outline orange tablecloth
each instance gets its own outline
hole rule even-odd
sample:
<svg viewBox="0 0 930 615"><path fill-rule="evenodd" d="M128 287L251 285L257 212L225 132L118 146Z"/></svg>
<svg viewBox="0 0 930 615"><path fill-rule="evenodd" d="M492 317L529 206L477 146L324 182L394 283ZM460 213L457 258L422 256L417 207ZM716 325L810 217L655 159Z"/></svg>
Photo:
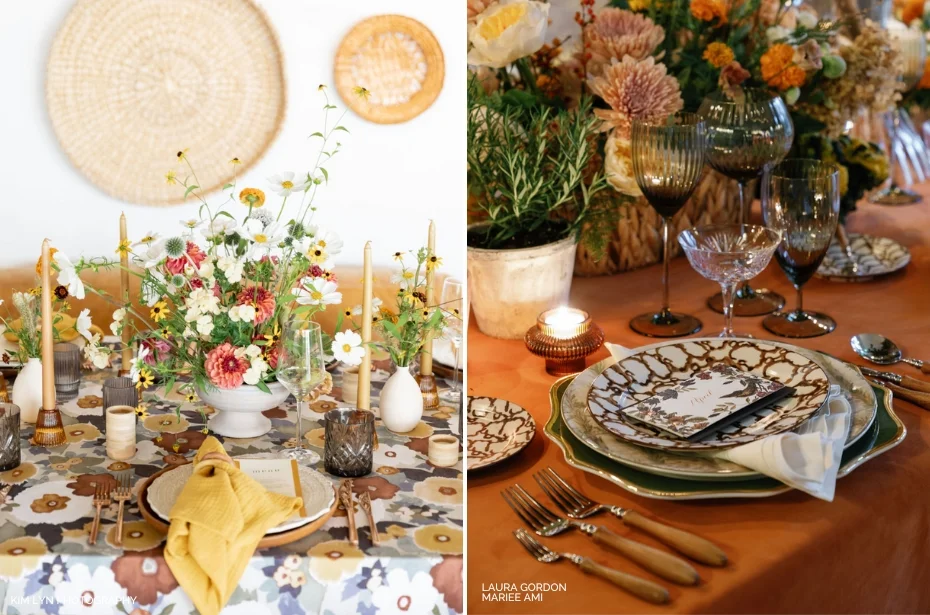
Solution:
<svg viewBox="0 0 930 615"><path fill-rule="evenodd" d="M896 399L893 407L908 429L906 441L839 481L834 502L827 503L798 492L758 500L657 501L636 496L607 481L570 467L541 430L549 415L548 392L555 378L544 373L543 361L529 354L521 341L502 341L483 336L473 325L468 336L468 393L501 397L527 408L537 421L537 436L521 454L503 463L468 475L468 612L473 613L628 613L633 612L790 613L930 613L930 412ZM727 551L731 562L724 570L698 566L704 584L690 589L669 585L672 605L654 608L563 562L543 565L532 560L510 533L522 524L498 494L504 486L519 482L533 493L541 492L530 474L550 464L592 499L630 507L711 539ZM881 332L896 341L908 355L930 360L930 186L924 204L894 208L864 205L850 217L849 231L892 237L909 247L914 258L904 273L864 284L832 283L816 279L805 285L805 308L827 312L838 321L837 330L827 336L799 341L799 345L831 353L846 360L862 363L849 347L849 337L858 332ZM570 305L587 310L604 329L608 340L632 347L652 342L628 329L629 318L659 306L661 270L658 266L608 278L574 279ZM704 300L719 288L692 271L684 257L672 262L671 307L697 315L704 323L702 334L715 335L722 327L722 317L706 308ZM644 577L658 579L574 531L547 542ZM482 596L494 584L567 583L567 591L544 593L541 602L488 602ZM793 306L795 293L774 261L755 284L780 291ZM659 547L658 543L639 532L629 530L616 518L601 516L597 521L620 533ZM770 339L758 318L736 320L737 330ZM921 376L914 368L903 364L894 371ZM608 356L602 349L591 361Z"/></svg>

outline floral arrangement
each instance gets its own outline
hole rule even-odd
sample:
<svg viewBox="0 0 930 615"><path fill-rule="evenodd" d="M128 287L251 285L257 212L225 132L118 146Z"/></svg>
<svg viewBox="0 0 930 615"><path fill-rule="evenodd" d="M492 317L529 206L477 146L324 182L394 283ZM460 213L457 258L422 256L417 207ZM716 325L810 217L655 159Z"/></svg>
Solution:
<svg viewBox="0 0 930 615"><path fill-rule="evenodd" d="M543 106L587 113L586 97L595 96L593 112L604 135L598 145L608 182L620 196L632 198L641 196L632 174L630 131L632 120L661 118L681 110L696 111L706 95L718 89L737 99L746 87L767 88L780 94L790 109L796 132L794 156L815 146L833 152L836 163L869 169L868 176L843 185L856 187L843 195L844 209L849 210L864 191L880 184L887 176L887 161L882 165L880 152L861 140L844 137L850 121L862 111L887 112L900 98L900 61L887 33L869 20L861 20L848 2L840 2L842 20L821 19L810 6L771 0L667 0L613 0L612 5L595 12L593 0L581 0L575 19L582 31L579 39L547 41L545 33L548 4L531 0L469 1L469 61L483 90L528 106ZM841 170L847 179L852 167ZM866 164L858 165L868 151Z"/></svg>
<svg viewBox="0 0 930 615"><path fill-rule="evenodd" d="M415 252L395 252L393 257L399 264L399 270L392 275L391 282L397 285L394 307L389 307L382 299L375 297L372 301L372 308L375 312L372 316L374 328L378 332L381 341L373 342L374 346L386 351L397 366L406 367L413 363L427 340L438 333L442 333L449 318L460 318L461 314L443 308L441 304L428 305L426 290L426 274L434 272L442 265L442 258L423 247ZM360 342L361 338L355 331L350 330L336 335L335 351L339 344L346 344L337 352L356 353L353 342ZM362 306L357 306L351 310L346 310L345 316L352 318L362 314ZM360 323L353 321L355 330L360 329Z"/></svg>
<svg viewBox="0 0 930 615"><path fill-rule="evenodd" d="M915 28L925 33L930 33L930 3L920 0L907 0L903 2L895 2L895 12L902 25L911 28ZM907 107L915 106L923 110L930 109L930 69L930 55L929 53L922 76L915 89L907 94L905 102Z"/></svg>
<svg viewBox="0 0 930 615"><path fill-rule="evenodd" d="M133 242L123 241L115 252L128 254L136 267L129 271L141 279L139 304L123 304L97 288L87 287L117 305L110 328L114 335L121 335L126 327L140 348L130 373L140 390L150 387L157 377L165 381L168 392L179 377L189 378L197 388L233 389L250 384L266 392L276 373L280 336L279 316L286 308L311 319L319 312L342 301L333 262L344 247L337 234L314 223L317 191L330 179L325 165L342 148L335 135L347 131L339 118L333 123L329 115L336 107L329 102L324 86L319 86L325 100L323 130L310 136L322 142L316 161L306 173L282 173L269 178L270 190L280 198L280 204L273 208L263 189L252 187L237 188L235 179L222 189L228 196L219 206L212 206L202 194L194 165L186 149L176 153L177 167L166 174L166 180L200 202L199 217L181 221L181 233L167 238L150 231ZM55 261L60 283L68 281L83 292L81 273L119 266L119 261L103 258L80 259L74 264L62 260L59 252ZM363 354L360 337L342 334L336 347L325 334L324 347L342 361L358 364ZM101 344L100 335L91 335L84 354L98 367L107 365L113 350ZM234 169L241 163L235 157L230 162Z"/></svg>

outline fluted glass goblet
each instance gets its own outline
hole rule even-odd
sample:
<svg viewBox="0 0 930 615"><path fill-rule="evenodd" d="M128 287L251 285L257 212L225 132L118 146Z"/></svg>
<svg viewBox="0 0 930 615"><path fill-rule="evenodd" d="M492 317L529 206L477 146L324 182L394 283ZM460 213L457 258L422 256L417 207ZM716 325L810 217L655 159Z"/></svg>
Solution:
<svg viewBox="0 0 930 615"><path fill-rule="evenodd" d="M810 159L787 159L766 173L762 186L762 213L766 226L781 232L782 239L775 252L775 258L797 291L797 308L767 316L762 325L769 331L781 337L798 338L816 337L835 330L836 322L826 314L803 310L802 287L818 269L837 230L840 204L839 171L837 166Z"/></svg>
<svg viewBox="0 0 930 615"><path fill-rule="evenodd" d="M739 207L739 223L749 223L749 209L753 198L747 194L747 183L761 176L765 168L781 161L787 154L793 142L794 128L787 106L779 95L763 89L744 88L741 96L731 97L723 91L717 91L705 97L699 110L700 115L705 119L707 134L707 160L710 166L722 174L738 181ZM747 282L737 290L733 310L736 316L757 316L774 312L784 305L785 299L777 293L764 289L753 289ZM719 312L723 311L723 297L718 294L708 300L709 307Z"/></svg>
<svg viewBox="0 0 930 615"><path fill-rule="evenodd" d="M734 292L738 284L744 283L759 274L769 263L781 237L779 232L762 226L739 224L720 224L688 229L681 232L678 239L692 267L704 277L720 283L723 300L724 328L719 337L729 338L738 337L752 337L744 334L737 336L732 327Z"/></svg>
<svg viewBox="0 0 930 615"><path fill-rule="evenodd" d="M631 328L638 333L652 337L678 337L688 335L699 330L703 324L696 318L686 314L671 312L669 308L669 273L670 245L669 230L671 219L686 203L701 180L704 165L705 127L702 117L693 113L680 113L666 119L648 120L634 120L632 126L632 162L635 179L645 198L663 219L663 290L661 311L642 314L630 321Z"/></svg>

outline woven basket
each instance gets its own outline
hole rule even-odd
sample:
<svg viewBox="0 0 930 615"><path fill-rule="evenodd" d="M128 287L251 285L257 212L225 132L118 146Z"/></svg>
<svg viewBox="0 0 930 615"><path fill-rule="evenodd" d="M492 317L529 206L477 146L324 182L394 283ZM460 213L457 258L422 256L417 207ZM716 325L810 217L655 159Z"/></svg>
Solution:
<svg viewBox="0 0 930 615"><path fill-rule="evenodd" d="M608 275L648 266L659 262L662 256L661 218L643 197L632 203L623 203L617 227L613 232L604 255L599 261L582 245L578 246L574 271L577 276L591 276ZM676 239L678 233L686 228L715 223L730 223L738 221L738 190L737 183L711 170L706 175L687 204L674 218L670 231L672 256L680 254L680 247ZM751 186L747 194L753 194Z"/></svg>

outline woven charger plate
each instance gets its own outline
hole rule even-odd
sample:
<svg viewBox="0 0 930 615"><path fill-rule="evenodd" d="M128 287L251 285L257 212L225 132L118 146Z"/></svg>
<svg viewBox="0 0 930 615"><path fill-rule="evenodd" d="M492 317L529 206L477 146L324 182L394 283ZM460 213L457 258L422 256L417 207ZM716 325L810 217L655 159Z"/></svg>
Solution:
<svg viewBox="0 0 930 615"><path fill-rule="evenodd" d="M285 545L304 538L323 526L335 512L339 505L338 499L335 495L331 508L320 517L307 524L294 529L274 534L266 534L259 542L256 548L261 549ZM148 501L148 490L154 480L166 472L175 469L179 466L170 466L155 473L144 482L137 498L140 513L147 523L163 534L168 534L170 525L163 520L152 510Z"/></svg>
<svg viewBox="0 0 930 615"><path fill-rule="evenodd" d="M366 19L355 26L342 41L337 51L335 63L335 86L346 105L362 117L373 122L385 124L405 122L415 117L432 105L442 88L444 77L444 57L438 41L428 28L414 19L397 15L383 15ZM354 91L356 87L363 87L369 91L367 98L359 97Z"/></svg>
<svg viewBox="0 0 930 615"><path fill-rule="evenodd" d="M191 173L182 162L179 166L176 153L187 148L203 192L219 188L243 169L236 169L228 162L236 156L247 166L259 160L279 131L287 103L282 57L276 35L260 9L247 0L79 0L64 21L52 45L47 68L46 96L51 122L62 147L76 168L101 190L121 200L142 204L165 205L183 202L184 188L166 183L164 174L173 168L182 179Z"/></svg>

